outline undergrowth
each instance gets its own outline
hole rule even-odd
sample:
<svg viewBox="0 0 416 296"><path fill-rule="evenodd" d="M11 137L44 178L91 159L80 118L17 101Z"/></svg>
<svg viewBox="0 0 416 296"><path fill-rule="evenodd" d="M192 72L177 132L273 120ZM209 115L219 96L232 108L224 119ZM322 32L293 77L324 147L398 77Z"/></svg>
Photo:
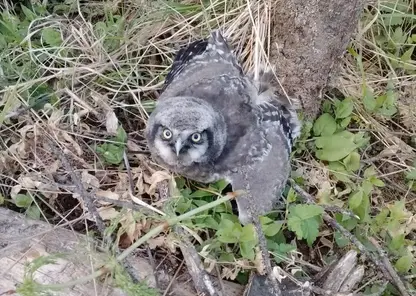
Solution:
<svg viewBox="0 0 416 296"><path fill-rule="evenodd" d="M11 5L5 2L0 17L0 203L33 218L56 222L81 216L84 209L77 195L73 193L71 181L61 161L50 149L50 143L57 143L64 154L70 156L74 169L80 172L82 185L97 196L100 216L108 223L107 232L115 234L119 245L128 246L162 220L161 213L170 216L184 213L213 201L226 189L227 185L223 180L207 187L176 176L176 194L170 201L161 200L156 188L160 181L170 179L170 175L150 161L143 137L144 126L177 49L191 40L207 35L212 28L224 27L246 70L253 68L253 27L249 15L267 24L266 8L254 1L248 10L246 1L141 1L140 5L128 2L104 2L48 1L45 6L37 2ZM288 187L284 194L285 203L261 220L273 259L296 277L309 277L309 266L319 267L329 263L337 254L353 247L345 237L322 223L323 206L335 205L353 212L357 216L335 213L336 220L355 235L371 252L376 250L370 239L375 239L387 254L397 271L415 286L416 174L415 162L416 132L416 30L415 4L413 0L381 0L364 11L357 32L343 59L339 77L332 81L320 114L314 121L304 121L301 135L292 154L293 166L292 178L317 197L317 205L301 204L294 191ZM182 222L194 234L194 242L207 269L211 271L218 265L223 278L246 283L250 269L259 269L257 243L253 226L240 224L230 201ZM100 202L100 197L146 203L154 215L147 215ZM148 241L155 254L162 249L176 254L172 233L168 232ZM371 284L359 286L358 290L370 295L383 284L375 273L369 273L367 279ZM119 269L116 282L130 292L138 289L129 285ZM398 295L393 286L389 286L383 295ZM125 167L125 152L131 168Z"/></svg>

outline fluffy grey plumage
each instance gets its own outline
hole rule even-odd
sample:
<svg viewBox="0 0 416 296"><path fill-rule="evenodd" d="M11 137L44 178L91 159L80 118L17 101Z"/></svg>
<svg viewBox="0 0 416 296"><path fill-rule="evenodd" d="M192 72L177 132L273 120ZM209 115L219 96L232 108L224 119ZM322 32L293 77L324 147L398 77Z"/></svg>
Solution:
<svg viewBox="0 0 416 296"><path fill-rule="evenodd" d="M289 157L294 139L298 136L300 127L295 111L276 91L273 74L266 72L261 73L259 82L244 74L234 55L219 31L214 31L208 39L194 42L179 51L165 82L163 91L149 119L146 132L149 147L153 157L157 162L171 170L191 179L205 183L212 182L223 178L230 181L234 190L245 189L246 195L237 198L240 221L244 224L251 222L251 217L262 215L271 210L287 180L290 169Z"/></svg>

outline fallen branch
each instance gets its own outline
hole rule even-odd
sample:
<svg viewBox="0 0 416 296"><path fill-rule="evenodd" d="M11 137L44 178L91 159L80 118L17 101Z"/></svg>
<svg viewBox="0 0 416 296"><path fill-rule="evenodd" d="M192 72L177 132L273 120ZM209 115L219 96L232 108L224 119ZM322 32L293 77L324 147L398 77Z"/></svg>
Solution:
<svg viewBox="0 0 416 296"><path fill-rule="evenodd" d="M342 226L333 218L329 214L325 213L323 215L323 219L334 228L341 232L341 234L350 240L360 251L362 253L368 256L373 263L381 270L385 278L390 281L399 289L400 293L404 296L411 296L406 290L404 284L391 265L391 264L386 257L385 260L381 260L364 246L355 236ZM303 190L300 186L296 184L294 180L289 180L290 184L295 191L306 203L315 204L315 200L310 194ZM387 260L388 264L385 264ZM390 270L388 266L391 266Z"/></svg>
<svg viewBox="0 0 416 296"><path fill-rule="evenodd" d="M94 204L94 200L90 193L86 190L82 184L80 176L73 169L64 153L62 148L59 149L55 143L51 140L49 140L49 145L51 150L60 161L65 169L70 175L71 179L75 186L75 192L84 202L88 210L93 217L96 223L98 229L104 240L106 242L105 230L105 226L104 222L100 216L97 209Z"/></svg>
<svg viewBox="0 0 416 296"><path fill-rule="evenodd" d="M173 229L178 236L179 240L179 246L183 255L187 269L192 278L194 285L198 295L225 296L222 292L217 289L213 283L210 276L205 270L201 261L198 253L193 244L188 239L186 231L180 226L175 226ZM158 186L158 190L161 200L168 200L171 195L169 183L166 179L165 181L160 182Z"/></svg>
<svg viewBox="0 0 416 296"><path fill-rule="evenodd" d="M410 295L407 291L406 287L404 285L399 276L385 254L383 250L374 238L370 237L369 239L371 243L375 246L378 251L380 257L391 277L396 286L399 290L402 295Z"/></svg>
<svg viewBox="0 0 416 296"><path fill-rule="evenodd" d="M174 232L180 236L180 241L179 245L189 272L191 276L198 294L204 295L217 296L226 296L216 287L211 279L210 275L206 272L200 259L199 255L194 246L189 240L184 230L179 226L174 227Z"/></svg>

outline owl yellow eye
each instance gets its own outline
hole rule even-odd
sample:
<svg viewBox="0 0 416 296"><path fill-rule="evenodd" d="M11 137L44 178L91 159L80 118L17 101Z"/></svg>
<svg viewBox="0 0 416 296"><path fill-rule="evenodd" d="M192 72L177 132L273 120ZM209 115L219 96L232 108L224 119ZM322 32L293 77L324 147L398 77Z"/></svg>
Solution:
<svg viewBox="0 0 416 296"><path fill-rule="evenodd" d="M162 135L165 140L167 140L171 139L172 135L172 132L168 129L164 129Z"/></svg>
<svg viewBox="0 0 416 296"><path fill-rule="evenodd" d="M201 134L199 133L196 133L192 134L191 138L192 142L197 143L201 141Z"/></svg>

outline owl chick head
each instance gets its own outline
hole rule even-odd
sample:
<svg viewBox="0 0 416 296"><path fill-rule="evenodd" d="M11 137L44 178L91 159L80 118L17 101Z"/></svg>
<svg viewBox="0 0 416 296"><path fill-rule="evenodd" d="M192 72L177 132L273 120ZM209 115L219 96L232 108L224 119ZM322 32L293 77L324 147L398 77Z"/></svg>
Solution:
<svg viewBox="0 0 416 296"><path fill-rule="evenodd" d="M190 166L196 163L208 163L216 159L221 153L226 141L226 125L221 115L217 112L205 101L197 98L189 97L171 97L158 102L156 108L150 115L146 130L146 136L150 149L155 157L161 160L170 166Z"/></svg>

